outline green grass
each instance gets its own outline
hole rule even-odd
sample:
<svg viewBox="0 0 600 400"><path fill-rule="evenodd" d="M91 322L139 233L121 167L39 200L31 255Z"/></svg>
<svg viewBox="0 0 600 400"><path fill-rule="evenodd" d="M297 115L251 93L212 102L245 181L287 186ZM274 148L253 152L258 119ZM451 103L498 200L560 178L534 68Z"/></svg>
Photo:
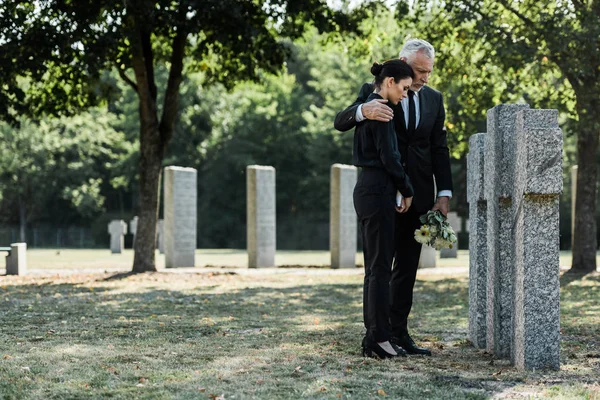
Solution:
<svg viewBox="0 0 600 400"><path fill-rule="evenodd" d="M435 275L420 271L411 326L416 340L434 350L434 357L414 357L382 361L361 358L359 348L362 332L362 277L355 273L316 274L312 269L290 269L278 274L194 273L154 273L138 275L97 274L44 277L0 277L0 399L39 398L191 398L281 399L298 398L391 398L482 399L497 396L508 398L577 398L600 399L600 274L562 276L562 366L560 371L520 372L507 363L469 345L466 339L468 310L467 275Z"/></svg>

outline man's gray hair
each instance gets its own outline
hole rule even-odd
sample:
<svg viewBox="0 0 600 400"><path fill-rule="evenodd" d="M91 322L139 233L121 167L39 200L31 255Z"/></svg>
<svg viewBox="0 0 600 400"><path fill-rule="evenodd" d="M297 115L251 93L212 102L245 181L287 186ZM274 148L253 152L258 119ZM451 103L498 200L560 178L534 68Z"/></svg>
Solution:
<svg viewBox="0 0 600 400"><path fill-rule="evenodd" d="M422 52L426 57L430 59L434 59L435 55L435 51L432 45L428 42L424 40L420 39L409 39L404 45L401 51L400 50L399 58L406 58L410 62L418 52Z"/></svg>

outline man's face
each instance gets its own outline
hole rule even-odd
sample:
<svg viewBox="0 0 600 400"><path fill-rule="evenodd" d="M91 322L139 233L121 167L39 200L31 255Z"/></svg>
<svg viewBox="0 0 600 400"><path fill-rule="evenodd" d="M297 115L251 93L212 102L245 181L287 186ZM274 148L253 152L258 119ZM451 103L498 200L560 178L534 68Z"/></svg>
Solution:
<svg viewBox="0 0 600 400"><path fill-rule="evenodd" d="M411 60L405 60L413 69L415 76L412 83L411 90L418 92L424 85L428 83L429 78L433 70L434 60L427 57L422 52L418 52Z"/></svg>

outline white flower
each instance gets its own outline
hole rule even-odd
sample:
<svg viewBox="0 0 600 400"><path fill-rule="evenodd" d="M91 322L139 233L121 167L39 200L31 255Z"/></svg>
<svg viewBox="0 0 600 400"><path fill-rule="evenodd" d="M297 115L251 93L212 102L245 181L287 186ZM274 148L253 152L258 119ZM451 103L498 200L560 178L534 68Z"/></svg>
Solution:
<svg viewBox="0 0 600 400"><path fill-rule="evenodd" d="M415 240L419 243L424 244L428 243L431 239L431 235L429 227L427 225L423 225L422 227L416 230L415 230L414 234Z"/></svg>
<svg viewBox="0 0 600 400"><path fill-rule="evenodd" d="M436 237L438 233L438 232L437 228L434 226L430 226L429 228L431 236L432 237Z"/></svg>

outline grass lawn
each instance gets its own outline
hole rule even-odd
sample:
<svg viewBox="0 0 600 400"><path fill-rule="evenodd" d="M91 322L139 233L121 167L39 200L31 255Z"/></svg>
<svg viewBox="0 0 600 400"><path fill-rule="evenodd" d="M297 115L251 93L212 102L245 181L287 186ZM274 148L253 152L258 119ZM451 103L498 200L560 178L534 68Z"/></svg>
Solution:
<svg viewBox="0 0 600 400"><path fill-rule="evenodd" d="M561 279L562 338L560 371L518 372L506 362L471 347L466 339L468 313L466 272L453 275L419 271L411 328L417 341L433 349L434 357L412 357L382 361L361 358L359 348L362 332L362 276L355 272L288 268L278 274L268 271L246 274L229 270L205 272L199 267L196 272L182 273L163 272L134 275L108 273L13 277L0 275L0 398L135 398L246 399L335 398L482 399L496 396L504 398L577 398L600 399L600 274L564 275Z"/></svg>

